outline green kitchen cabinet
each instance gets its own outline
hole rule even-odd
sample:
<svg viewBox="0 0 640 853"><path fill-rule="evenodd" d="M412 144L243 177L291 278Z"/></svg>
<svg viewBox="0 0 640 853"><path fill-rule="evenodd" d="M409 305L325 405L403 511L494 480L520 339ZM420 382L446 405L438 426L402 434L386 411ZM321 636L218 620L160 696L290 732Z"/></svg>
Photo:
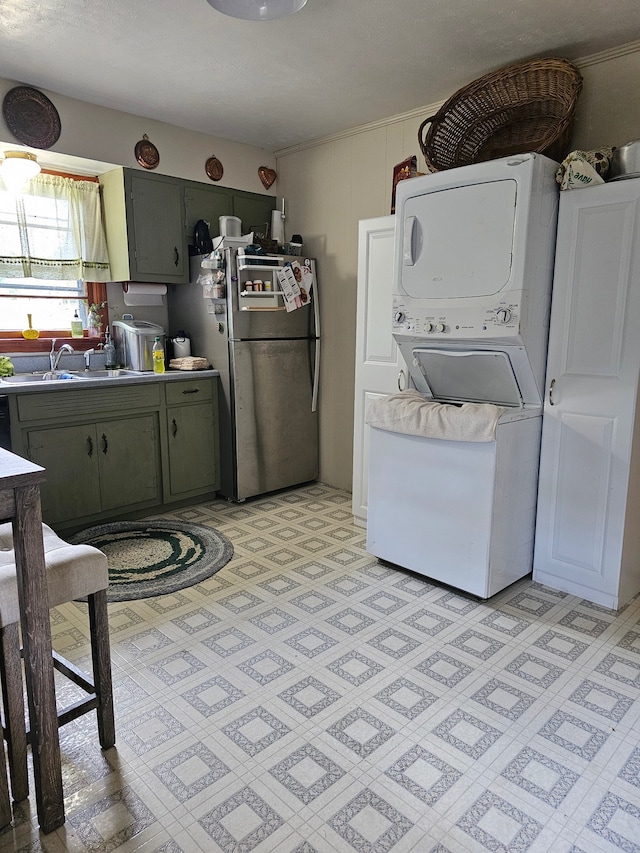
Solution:
<svg viewBox="0 0 640 853"><path fill-rule="evenodd" d="M40 488L43 519L51 526L78 517L99 513L101 509L100 484L95 426L91 424L73 426L66 426L26 430L26 457L46 469L46 481Z"/></svg>
<svg viewBox="0 0 640 853"><path fill-rule="evenodd" d="M165 500L178 499L214 491L219 487L219 459L217 401L217 385L209 380L194 380L166 385L166 422L167 464L165 468Z"/></svg>
<svg viewBox="0 0 640 853"><path fill-rule="evenodd" d="M194 246L194 229L197 222L203 220L208 223L211 237L215 238L219 233L219 217L225 215L233 215L233 203L232 192L225 188L219 188L194 182L185 182L184 192L186 232L188 244Z"/></svg>
<svg viewBox="0 0 640 853"><path fill-rule="evenodd" d="M53 525L78 518L137 505L158 503L160 498L159 435L157 416L150 414L121 420L109 420L80 425L28 430L26 435L28 459L46 468L48 477L42 488L42 509L44 520Z"/></svg>
<svg viewBox="0 0 640 853"><path fill-rule="evenodd" d="M271 224L271 215L276 206L277 200L275 196L271 196L239 191L233 191L233 215L241 219L244 233L248 233L251 229L268 227L270 234Z"/></svg>
<svg viewBox="0 0 640 853"><path fill-rule="evenodd" d="M133 381L96 382L96 388L73 389L67 384L58 390L47 390L9 395L12 447L15 452L46 468L46 480L41 489L43 519L61 533L118 518L138 516L163 509L168 504L216 492L219 487L219 463L217 377L192 376L175 374Z"/></svg>
<svg viewBox="0 0 640 853"><path fill-rule="evenodd" d="M189 283L189 263L184 216L184 181L169 176L150 174L126 168L117 168L101 175L103 209L112 280L170 284Z"/></svg>
<svg viewBox="0 0 640 853"><path fill-rule="evenodd" d="M275 196L236 190L231 188L212 186L190 181L184 181L185 203L185 216L188 244L194 245L193 235L195 224L201 219L208 223L211 237L215 240L219 233L219 216L232 215L241 219L243 233L247 233L255 226L263 227L271 224L271 212L276 206Z"/></svg>

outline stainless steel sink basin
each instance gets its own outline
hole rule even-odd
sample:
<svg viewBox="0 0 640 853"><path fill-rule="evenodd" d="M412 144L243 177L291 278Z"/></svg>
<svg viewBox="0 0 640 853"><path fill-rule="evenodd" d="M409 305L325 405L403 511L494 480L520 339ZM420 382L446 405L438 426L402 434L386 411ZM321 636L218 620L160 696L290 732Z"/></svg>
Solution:
<svg viewBox="0 0 640 853"><path fill-rule="evenodd" d="M138 376L143 374L139 371L122 368L116 368L114 369L91 370L78 375L78 378L85 379L98 379L113 378L129 376Z"/></svg>
<svg viewBox="0 0 640 853"><path fill-rule="evenodd" d="M18 374L11 376L1 377L2 382L14 384L20 384L51 381L69 381L81 378L81 375L76 373L50 373L24 374Z"/></svg>

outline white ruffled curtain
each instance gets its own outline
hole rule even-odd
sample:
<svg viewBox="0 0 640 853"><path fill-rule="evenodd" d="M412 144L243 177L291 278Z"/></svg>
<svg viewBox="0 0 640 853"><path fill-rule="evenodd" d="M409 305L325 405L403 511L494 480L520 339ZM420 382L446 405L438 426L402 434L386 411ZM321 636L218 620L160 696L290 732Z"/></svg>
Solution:
<svg viewBox="0 0 640 853"><path fill-rule="evenodd" d="M6 190L0 176L0 277L57 280L111 281L106 241L101 213L99 185L95 182L78 180L42 173L29 181L28 188L20 195L14 195Z"/></svg>

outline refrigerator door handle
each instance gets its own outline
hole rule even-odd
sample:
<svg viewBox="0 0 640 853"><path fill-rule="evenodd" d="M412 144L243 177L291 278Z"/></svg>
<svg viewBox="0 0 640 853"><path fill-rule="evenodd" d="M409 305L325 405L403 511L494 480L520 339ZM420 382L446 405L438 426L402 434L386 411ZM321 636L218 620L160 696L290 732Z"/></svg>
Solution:
<svg viewBox="0 0 640 853"><path fill-rule="evenodd" d="M320 340L318 337L315 341L315 349L314 370L312 396L312 404L311 411L315 413L318 407L319 381L320 357Z"/></svg>

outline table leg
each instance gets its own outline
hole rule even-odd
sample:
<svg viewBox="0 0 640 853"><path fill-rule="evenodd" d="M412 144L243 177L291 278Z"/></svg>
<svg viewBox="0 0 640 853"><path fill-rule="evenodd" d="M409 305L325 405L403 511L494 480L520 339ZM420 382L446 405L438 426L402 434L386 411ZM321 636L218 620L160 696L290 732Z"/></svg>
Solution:
<svg viewBox="0 0 640 853"><path fill-rule="evenodd" d="M64 811L57 713L56 707L50 624L39 487L31 485L15 489L16 515L13 521L13 530L20 606L26 682L29 712L38 819L44 834L52 831L64 823ZM28 567L28 571L21 571L21 566Z"/></svg>

